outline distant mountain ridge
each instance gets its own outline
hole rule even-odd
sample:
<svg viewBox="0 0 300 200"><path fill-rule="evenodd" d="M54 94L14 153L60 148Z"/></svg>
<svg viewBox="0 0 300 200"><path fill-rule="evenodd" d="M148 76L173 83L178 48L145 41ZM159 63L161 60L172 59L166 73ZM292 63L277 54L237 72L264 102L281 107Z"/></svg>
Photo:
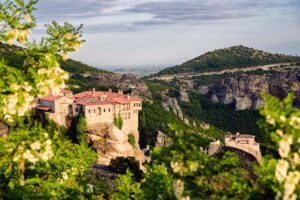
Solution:
<svg viewBox="0 0 300 200"><path fill-rule="evenodd" d="M23 62L24 58L20 53L25 50L23 48L18 46L12 45L11 46L0 42L0 59L4 59L5 62L10 66L12 66L18 68L23 65ZM61 58L60 62L61 68L66 71L72 74L94 73L111 73L111 72L93 67L78 61L71 59L64 61Z"/></svg>
<svg viewBox="0 0 300 200"><path fill-rule="evenodd" d="M173 67L167 68L154 75L154 76L158 75L177 74L181 73L202 72L218 71L226 69L239 68L249 67L253 66L279 63L296 62L300 62L300 57L281 54L277 54L269 53L259 50L252 48L247 47L240 45L236 46L231 47L208 52L200 56L186 62L182 64Z"/></svg>

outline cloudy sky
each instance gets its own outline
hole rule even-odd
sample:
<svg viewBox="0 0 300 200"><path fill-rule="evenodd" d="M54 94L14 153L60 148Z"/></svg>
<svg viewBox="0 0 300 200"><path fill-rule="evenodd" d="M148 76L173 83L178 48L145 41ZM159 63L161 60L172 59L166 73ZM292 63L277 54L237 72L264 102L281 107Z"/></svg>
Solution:
<svg viewBox="0 0 300 200"><path fill-rule="evenodd" d="M300 0L294 0L40 0L36 14L39 25L35 32L38 36L43 30L43 24L48 23L53 20L60 22L68 21L76 25L83 24L84 38L86 42L83 49L71 56L72 57L97 67L118 66L171 66L183 62L208 51L240 44L268 51L300 55Z"/></svg>

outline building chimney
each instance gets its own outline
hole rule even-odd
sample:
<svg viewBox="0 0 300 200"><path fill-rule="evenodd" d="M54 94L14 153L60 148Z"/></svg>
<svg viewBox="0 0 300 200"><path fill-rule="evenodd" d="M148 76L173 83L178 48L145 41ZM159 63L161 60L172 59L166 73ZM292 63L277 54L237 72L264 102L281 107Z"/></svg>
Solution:
<svg viewBox="0 0 300 200"><path fill-rule="evenodd" d="M94 87L92 90L92 94L93 98L95 95L95 91L96 91Z"/></svg>
<svg viewBox="0 0 300 200"><path fill-rule="evenodd" d="M118 94L123 94L123 90L122 89L118 89Z"/></svg>
<svg viewBox="0 0 300 200"><path fill-rule="evenodd" d="M113 89L109 88L109 92L112 92L112 90Z"/></svg>
<svg viewBox="0 0 300 200"><path fill-rule="evenodd" d="M127 94L127 100L130 100L130 94Z"/></svg>

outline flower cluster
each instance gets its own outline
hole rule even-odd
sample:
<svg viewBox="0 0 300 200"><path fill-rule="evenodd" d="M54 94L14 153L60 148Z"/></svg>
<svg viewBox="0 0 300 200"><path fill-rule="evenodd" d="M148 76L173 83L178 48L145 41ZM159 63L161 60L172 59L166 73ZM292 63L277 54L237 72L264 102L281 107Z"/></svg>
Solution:
<svg viewBox="0 0 300 200"><path fill-rule="evenodd" d="M31 33L30 29L23 29L25 30L19 29L9 29L11 30L7 30L5 37L4 37L8 44L11 45L17 40L20 44L24 44L27 40L29 37Z"/></svg>
<svg viewBox="0 0 300 200"><path fill-rule="evenodd" d="M277 193L276 199L295 199L299 198L299 194L296 192L299 191L300 175L300 149L300 137L299 133L300 129L300 110L292 106L293 100L293 95L289 95L283 102L281 102L273 97L267 95L266 101L267 103L265 107L262 112L266 117L266 121L274 130L273 134L273 138L278 144L278 152L281 158L279 159L277 163L275 172L275 176L280 185L282 186Z"/></svg>
<svg viewBox="0 0 300 200"><path fill-rule="evenodd" d="M11 90L13 93L4 97L3 100L3 106L2 110L4 117L4 119L8 121L9 122L13 122L13 116L20 117L24 116L27 111L31 109L34 98L31 94L32 86L27 82L26 82L22 84L24 85L20 85L16 83L15 83L11 85Z"/></svg>
<svg viewBox="0 0 300 200"><path fill-rule="evenodd" d="M67 33L63 36L62 41L63 39L63 48L62 57L65 61L66 60L68 59L68 55L67 52L70 51L78 51L81 47L82 49L82 42L81 38L79 34L73 35L71 33Z"/></svg>
<svg viewBox="0 0 300 200"><path fill-rule="evenodd" d="M53 153L51 145L52 143L50 139L47 139L46 141L42 143L41 141L37 140L30 144L27 142L23 141L19 147L18 146L17 152L14 157L13 160L14 162L18 162L20 160L26 160L31 163L34 164L38 162L40 160L46 161L50 159L54 156ZM26 147L28 147L28 143L29 144L29 148Z"/></svg>
<svg viewBox="0 0 300 200"><path fill-rule="evenodd" d="M43 77L37 84L38 89L39 87L39 92L38 96L41 96L49 94L57 95L60 93L61 89L65 88L65 84L64 80L68 79L68 73L67 73L60 68L61 67L55 66L57 67L49 68L43 68L38 70L38 75L42 77Z"/></svg>

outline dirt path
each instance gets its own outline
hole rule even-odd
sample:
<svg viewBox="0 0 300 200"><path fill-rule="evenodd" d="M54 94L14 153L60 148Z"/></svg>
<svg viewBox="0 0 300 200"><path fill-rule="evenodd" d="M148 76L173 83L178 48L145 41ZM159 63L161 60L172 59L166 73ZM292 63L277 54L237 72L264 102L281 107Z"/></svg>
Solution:
<svg viewBox="0 0 300 200"><path fill-rule="evenodd" d="M150 80L155 80L170 81L174 79L175 78L179 79L184 78L189 78L202 76L213 75L219 75L227 73L244 72L250 71L254 71L260 69L264 70L268 70L271 68L275 67L286 66L294 65L297 63L275 63L277 64L272 64L266 65L256 66L241 68L227 69L219 71L206 72L198 73L194 72L190 73L185 73L177 74L165 75L151 78Z"/></svg>

